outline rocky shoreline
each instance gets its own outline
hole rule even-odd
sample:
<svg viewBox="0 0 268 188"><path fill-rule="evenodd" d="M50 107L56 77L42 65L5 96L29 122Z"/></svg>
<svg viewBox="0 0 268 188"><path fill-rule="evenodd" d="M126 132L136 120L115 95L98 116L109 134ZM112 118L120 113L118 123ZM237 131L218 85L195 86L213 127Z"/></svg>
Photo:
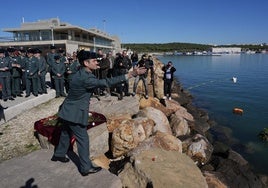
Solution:
<svg viewBox="0 0 268 188"><path fill-rule="evenodd" d="M209 117L207 112L203 110L198 108L192 104L193 97L188 91L184 91L180 83L176 79L176 83L173 88L173 92L178 94L180 97L174 99L177 101L184 107L187 109L190 114L192 114L195 120L195 124L199 126L193 129L198 133L205 136L212 145L213 147L213 151L210 158L206 164L198 165L210 186L208 187L220 187L223 185L218 185L218 179L227 187L268 187L268 176L263 174L258 174L254 172L251 168L249 163L238 153L231 148L230 145L234 145L235 141L231 136L229 132L228 128L223 127L213 120ZM181 139L183 142L184 138ZM236 146L239 147L240 145Z"/></svg>
<svg viewBox="0 0 268 188"><path fill-rule="evenodd" d="M104 114L108 122L88 130L91 146L90 150L92 161L120 177L123 187L242 187L267 187L267 176L261 176L254 173L245 159L239 154L215 137L215 132L220 133L217 129L217 123L210 119L206 112L195 107L192 103L192 97L190 93L184 91L178 80L174 85L172 95L172 100L163 100L163 74L161 68L163 64L158 59L154 59L155 65L155 70L154 85L149 85L149 98L147 101L143 96L143 85L139 83L136 97L124 97L123 101L118 101L116 97L102 97L100 101L94 98L91 99L90 110ZM54 147L40 134L34 134L33 126L35 121L55 114L62 101L61 97L60 99L54 99L31 110L22 114L1 126L0 145L0 162L12 158L20 156L41 148L40 143L42 143L42 148L53 149ZM133 80L131 80L129 85L133 85ZM36 135L39 138L40 144L36 138Z"/></svg>

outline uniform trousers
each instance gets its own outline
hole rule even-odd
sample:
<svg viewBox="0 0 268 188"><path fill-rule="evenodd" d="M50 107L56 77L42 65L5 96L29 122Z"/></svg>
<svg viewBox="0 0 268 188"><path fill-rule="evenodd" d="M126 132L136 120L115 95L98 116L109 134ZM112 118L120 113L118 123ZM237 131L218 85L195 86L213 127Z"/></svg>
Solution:
<svg viewBox="0 0 268 188"><path fill-rule="evenodd" d="M59 157L65 157L70 145L70 141L73 134L74 135L77 145L78 153L80 161L80 171L81 173L86 172L93 167L91 162L89 158L90 154L89 153L89 138L87 132L87 127L83 125L63 120L62 119L63 124L59 143L54 152L54 156Z"/></svg>

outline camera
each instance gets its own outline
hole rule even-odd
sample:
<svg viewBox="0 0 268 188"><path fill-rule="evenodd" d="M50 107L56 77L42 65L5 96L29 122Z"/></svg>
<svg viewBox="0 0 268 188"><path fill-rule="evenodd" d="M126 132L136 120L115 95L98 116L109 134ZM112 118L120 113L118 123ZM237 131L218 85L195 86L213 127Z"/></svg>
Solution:
<svg viewBox="0 0 268 188"><path fill-rule="evenodd" d="M99 62L101 62L102 58L100 57L98 57L97 60Z"/></svg>

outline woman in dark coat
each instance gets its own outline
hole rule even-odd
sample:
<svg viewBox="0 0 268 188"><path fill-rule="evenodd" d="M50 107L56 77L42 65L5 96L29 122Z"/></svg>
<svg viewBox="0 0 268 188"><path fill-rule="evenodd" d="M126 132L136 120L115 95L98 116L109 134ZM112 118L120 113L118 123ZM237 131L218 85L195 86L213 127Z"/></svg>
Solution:
<svg viewBox="0 0 268 188"><path fill-rule="evenodd" d="M170 60L162 69L164 72L164 99L169 98L167 99L171 100L171 90L173 78L174 77L173 75L176 70L176 68L174 68L172 63Z"/></svg>

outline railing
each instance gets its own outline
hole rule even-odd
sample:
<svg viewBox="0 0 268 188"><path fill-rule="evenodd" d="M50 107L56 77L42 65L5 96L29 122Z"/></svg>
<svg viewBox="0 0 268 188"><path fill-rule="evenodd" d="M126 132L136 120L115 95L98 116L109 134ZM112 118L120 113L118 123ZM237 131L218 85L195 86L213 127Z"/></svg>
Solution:
<svg viewBox="0 0 268 188"><path fill-rule="evenodd" d="M0 42L10 42L14 41L13 37L0 37Z"/></svg>
<svg viewBox="0 0 268 188"><path fill-rule="evenodd" d="M9 42L15 43L18 42L40 42L51 41L50 39L48 40L49 39L43 40L16 40L12 37L0 37L0 43ZM85 39L82 38L82 39L78 37L75 37L73 41L79 42L94 43L94 41L93 40ZM95 41L95 45L110 46L112 46L112 43L110 43L110 44L104 41ZM56 36L54 39L54 41L61 40L68 40L66 36L64 35L59 35L61 36Z"/></svg>

